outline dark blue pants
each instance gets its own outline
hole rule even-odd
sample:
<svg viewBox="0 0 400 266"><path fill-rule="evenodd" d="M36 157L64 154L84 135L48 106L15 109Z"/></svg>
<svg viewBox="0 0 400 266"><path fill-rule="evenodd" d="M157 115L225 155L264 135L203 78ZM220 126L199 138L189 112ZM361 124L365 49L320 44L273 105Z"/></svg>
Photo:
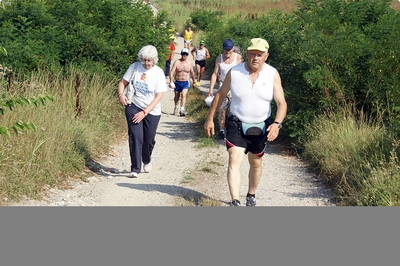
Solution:
<svg viewBox="0 0 400 266"><path fill-rule="evenodd" d="M125 111L128 127L129 144L131 164L131 172L141 173L142 161L145 165L151 162L151 156L156 142L155 139L156 132L161 116L156 116L148 114L141 122L137 124L133 123L132 119L135 114L143 110L132 104L130 104L125 107Z"/></svg>
<svg viewBox="0 0 400 266"><path fill-rule="evenodd" d="M170 70L171 60L166 60L166 63L164 69L164 73L166 77L169 77L170 73Z"/></svg>

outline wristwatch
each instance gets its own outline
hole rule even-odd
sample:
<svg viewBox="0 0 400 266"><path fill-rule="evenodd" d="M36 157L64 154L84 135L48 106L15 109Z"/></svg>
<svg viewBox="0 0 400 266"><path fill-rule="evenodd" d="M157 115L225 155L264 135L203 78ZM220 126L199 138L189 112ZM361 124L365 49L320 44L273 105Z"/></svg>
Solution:
<svg viewBox="0 0 400 266"><path fill-rule="evenodd" d="M274 121L275 124L278 124L278 127L279 129L282 128L282 123L278 122L279 121Z"/></svg>

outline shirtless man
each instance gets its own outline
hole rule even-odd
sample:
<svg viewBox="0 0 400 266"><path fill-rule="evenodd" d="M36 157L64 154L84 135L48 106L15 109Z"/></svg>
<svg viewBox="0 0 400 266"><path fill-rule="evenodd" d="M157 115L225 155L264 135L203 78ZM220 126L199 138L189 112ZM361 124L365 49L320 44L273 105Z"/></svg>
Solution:
<svg viewBox="0 0 400 266"><path fill-rule="evenodd" d="M239 53L235 52L234 46L234 42L230 39L225 39L222 46L223 50L222 54L216 58L214 70L210 80L209 96L213 96L213 91L217 78L219 81L219 88L221 88L224 81L226 75L230 69L232 67L242 62L243 61L242 57ZM227 110L229 107L229 103L231 96L229 92L218 112L218 116L219 126L220 131L218 135L218 139L223 140L225 137L225 118L227 114Z"/></svg>
<svg viewBox="0 0 400 266"><path fill-rule="evenodd" d="M190 77L192 77L193 83L193 87L196 87L196 80L194 71L192 63L188 59L189 51L186 47L181 50L181 58L175 61L173 65L169 76L170 80L170 87L174 89L175 94L174 99L175 104L174 115L178 115L178 110L180 116L185 116L186 114L185 110L186 98L188 91L190 87ZM180 110L179 109L179 99L181 95L181 99Z"/></svg>

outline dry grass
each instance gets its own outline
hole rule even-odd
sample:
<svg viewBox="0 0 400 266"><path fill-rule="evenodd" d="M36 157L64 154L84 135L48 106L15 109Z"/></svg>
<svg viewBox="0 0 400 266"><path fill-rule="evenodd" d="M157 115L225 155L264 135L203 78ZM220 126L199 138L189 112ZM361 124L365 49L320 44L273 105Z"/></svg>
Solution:
<svg viewBox="0 0 400 266"><path fill-rule="evenodd" d="M170 14L170 16L173 20L174 27L180 32L182 32L186 26L190 14L197 9L209 11L223 11L226 16L231 16L250 17L255 18L262 14L266 13L272 9L277 9L288 13L296 9L296 0L236 0L230 1L208 0L155 0L151 2L161 10L163 10Z"/></svg>

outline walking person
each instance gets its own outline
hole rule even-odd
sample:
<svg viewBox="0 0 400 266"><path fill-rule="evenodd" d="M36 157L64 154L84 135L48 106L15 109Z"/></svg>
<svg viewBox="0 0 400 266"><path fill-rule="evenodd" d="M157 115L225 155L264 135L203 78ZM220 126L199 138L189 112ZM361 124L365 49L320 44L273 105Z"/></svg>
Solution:
<svg viewBox="0 0 400 266"><path fill-rule="evenodd" d="M174 57L174 53L176 49L174 41L174 37L172 34L171 39L171 41L169 45L169 52L166 58L166 61L164 69L164 73L166 78L168 78L170 73L171 65L171 61L172 61Z"/></svg>
<svg viewBox="0 0 400 266"><path fill-rule="evenodd" d="M205 46L204 43L206 43L202 40L201 40L198 47L194 47L191 53L195 62L196 69L197 75L197 84L196 82L197 87L200 86L200 81L204 73L206 65L206 59L210 59L210 54L208 50Z"/></svg>
<svg viewBox="0 0 400 266"><path fill-rule="evenodd" d="M190 77L192 77L194 88L196 85L196 80L191 61L188 60L189 51L186 47L181 50L181 58L175 61L172 67L170 74L170 87L174 89L174 102L175 104L174 115L178 115L178 110L180 116L186 116L186 112L185 109L187 94L189 90L190 86ZM181 97L181 101L179 106L179 100Z"/></svg>
<svg viewBox="0 0 400 266"><path fill-rule="evenodd" d="M165 91L167 91L167 87L163 70L157 66L158 58L158 53L155 47L150 44L141 48L138 54L139 62L135 62L131 64L118 84L118 95L120 104L125 107L125 111L128 129L129 143L131 166L129 177L137 178L142 168L142 162L144 172L150 172L152 167L151 157L156 142L155 138L157 129L161 116L161 100ZM123 90L130 82L134 87L129 86L126 95Z"/></svg>
<svg viewBox="0 0 400 266"><path fill-rule="evenodd" d="M204 125L205 132L209 137L215 133L213 119L216 111L220 107L229 91L232 93L232 101L226 123L226 145L229 157L227 179L231 197L231 206L240 206L240 196L241 164L245 154L247 154L250 167L248 174L248 191L246 197L246 206L256 206L256 191L262 175L262 159L268 141L274 141L278 135L287 112L287 105L284 94L279 73L275 68L265 63L269 55L268 51L269 45L266 40L259 38L253 38L246 52L248 61L232 67L226 76L222 87L215 96ZM271 103L274 99L277 107L275 119L272 118Z"/></svg>
<svg viewBox="0 0 400 266"><path fill-rule="evenodd" d="M221 88L226 76L227 72L234 66L242 62L243 60L241 55L234 51L234 42L229 38L224 40L222 47L224 52L216 58L214 69L210 81L209 97L214 95L213 91L218 78L219 81L219 88ZM231 98L231 94L229 92L218 112L219 131L218 138L220 140L225 140L225 123L227 111L229 107L229 103Z"/></svg>
<svg viewBox="0 0 400 266"><path fill-rule="evenodd" d="M194 33L190 25L189 27L188 25L187 30L186 28L183 35L184 39L184 48L187 48L190 52L190 48L194 35Z"/></svg>

